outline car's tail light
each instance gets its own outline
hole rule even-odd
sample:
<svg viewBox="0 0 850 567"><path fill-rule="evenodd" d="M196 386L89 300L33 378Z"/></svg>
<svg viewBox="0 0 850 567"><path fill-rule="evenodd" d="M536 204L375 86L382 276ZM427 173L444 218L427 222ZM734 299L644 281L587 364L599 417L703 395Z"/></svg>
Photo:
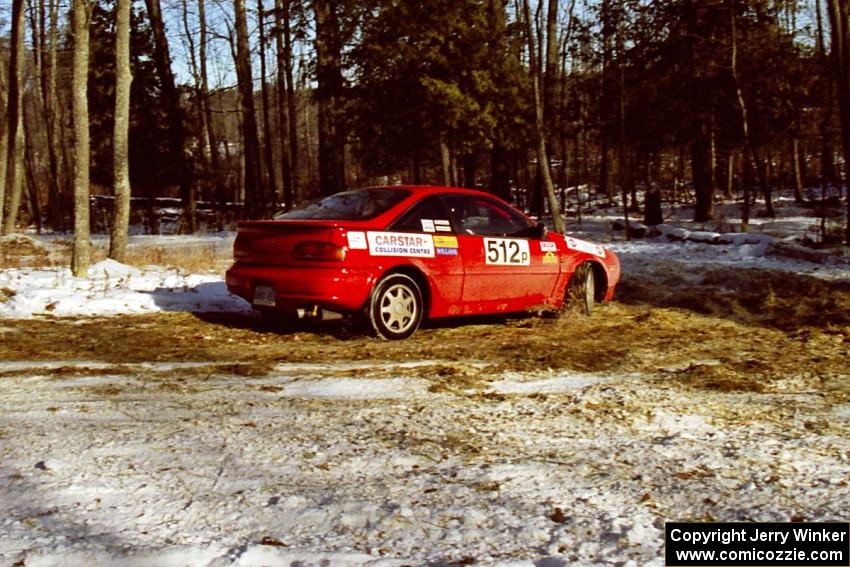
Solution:
<svg viewBox="0 0 850 567"><path fill-rule="evenodd" d="M346 256L346 249L342 247L326 242L310 241L303 241L296 245L293 252L293 256L296 260L311 261L344 261Z"/></svg>

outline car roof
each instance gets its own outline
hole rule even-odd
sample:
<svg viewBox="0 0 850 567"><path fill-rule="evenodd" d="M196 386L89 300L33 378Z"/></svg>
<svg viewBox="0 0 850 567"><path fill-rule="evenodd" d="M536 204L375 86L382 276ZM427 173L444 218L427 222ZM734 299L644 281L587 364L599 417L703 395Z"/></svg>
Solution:
<svg viewBox="0 0 850 567"><path fill-rule="evenodd" d="M442 194L446 193L459 194L466 194L472 196L499 197L491 193L475 189L434 185L411 185L403 184L401 185L377 186L373 188L390 189L394 189L410 191L414 195L419 196L427 194Z"/></svg>

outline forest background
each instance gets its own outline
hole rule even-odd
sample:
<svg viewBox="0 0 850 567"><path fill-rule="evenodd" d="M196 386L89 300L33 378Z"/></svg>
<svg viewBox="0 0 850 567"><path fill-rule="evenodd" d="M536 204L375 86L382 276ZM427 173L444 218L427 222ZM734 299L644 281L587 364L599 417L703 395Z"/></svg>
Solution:
<svg viewBox="0 0 850 567"><path fill-rule="evenodd" d="M171 197L184 233L229 226L237 218L261 218L348 187L399 182L484 188L565 230L588 198L654 225L662 221L662 203L691 202L696 222L715 221L715 202L738 202L742 231L754 215L773 217L775 193L784 191L822 211L850 211L844 186L850 171L850 0L445 0L401 1L246 0L14 0L0 11L0 201L3 234L28 228L75 232L72 270L83 275L89 263L91 230L109 230L111 258L123 259L130 223L157 234L162 202ZM850 214L842 229L821 233L822 244L850 243Z"/></svg>

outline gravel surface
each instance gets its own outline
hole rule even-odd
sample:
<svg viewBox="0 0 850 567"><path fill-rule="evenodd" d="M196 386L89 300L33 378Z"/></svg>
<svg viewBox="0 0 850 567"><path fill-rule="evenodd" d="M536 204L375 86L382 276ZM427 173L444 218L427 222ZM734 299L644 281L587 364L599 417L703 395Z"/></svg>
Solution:
<svg viewBox="0 0 850 567"><path fill-rule="evenodd" d="M683 387L665 375L615 375L562 372L494 372L487 365L464 365L481 373L472 387L448 389L436 376L454 363L422 359L402 365L390 363L279 364L267 373L235 372L233 364L111 364L78 362L0 364L0 562L26 559L26 564L251 565L272 564L327 565L479 564L518 565L662 565L664 520L778 521L842 519L850 502L850 404L834 404L820 394L720 392Z"/></svg>

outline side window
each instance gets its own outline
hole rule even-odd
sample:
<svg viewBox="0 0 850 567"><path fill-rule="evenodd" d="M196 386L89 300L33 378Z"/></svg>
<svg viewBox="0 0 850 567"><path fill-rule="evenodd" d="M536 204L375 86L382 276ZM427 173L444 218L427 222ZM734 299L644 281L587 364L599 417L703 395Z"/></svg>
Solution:
<svg viewBox="0 0 850 567"><path fill-rule="evenodd" d="M516 212L494 201L482 197L453 195L444 198L454 222L459 231L466 234L488 236L520 236L525 234L533 225L529 220Z"/></svg>
<svg viewBox="0 0 850 567"><path fill-rule="evenodd" d="M388 230L399 232L426 232L430 233L441 232L452 232L446 210L440 199L436 196L431 196L418 203L402 215L390 226Z"/></svg>

